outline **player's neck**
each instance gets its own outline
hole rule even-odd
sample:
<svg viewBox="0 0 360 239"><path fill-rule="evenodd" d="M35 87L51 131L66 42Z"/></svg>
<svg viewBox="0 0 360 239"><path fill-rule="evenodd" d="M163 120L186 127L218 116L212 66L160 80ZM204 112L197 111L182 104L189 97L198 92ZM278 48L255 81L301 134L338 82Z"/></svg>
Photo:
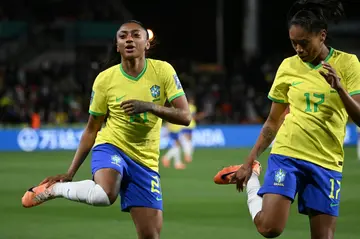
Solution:
<svg viewBox="0 0 360 239"><path fill-rule="evenodd" d="M316 66L320 64L320 63L326 59L330 52L330 51L328 47L324 45L318 57L312 62L310 63L315 66Z"/></svg>
<svg viewBox="0 0 360 239"><path fill-rule="evenodd" d="M140 57L142 58L134 58L136 59L127 60L123 59L121 64L123 69L125 73L131 76L136 77L142 72L145 66L145 61L146 61L145 57Z"/></svg>

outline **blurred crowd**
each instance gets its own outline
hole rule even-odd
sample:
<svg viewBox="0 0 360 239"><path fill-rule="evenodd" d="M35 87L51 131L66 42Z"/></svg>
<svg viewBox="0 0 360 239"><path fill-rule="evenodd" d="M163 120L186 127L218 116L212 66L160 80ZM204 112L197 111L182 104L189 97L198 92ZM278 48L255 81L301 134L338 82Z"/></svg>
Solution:
<svg viewBox="0 0 360 239"><path fill-rule="evenodd" d="M106 54L106 49L102 48L94 51L94 47L81 49L75 48L75 61L67 62L45 60L35 67L25 67L10 61L0 62L0 125L31 124L34 128L47 124L58 125L72 123L82 123L87 121L88 115L88 107L92 84L100 70ZM208 116L198 123L215 124L219 123L234 124L243 124L260 123L264 121L269 111L270 102L266 97L281 59L257 57L246 59L240 58L234 61L232 68L211 70L209 66L204 70L191 63L191 59L168 60L175 68L186 92L194 96L198 110L204 112ZM35 2L23 0L16 0L17 7L13 8L13 1L1 1L0 6L0 21L25 21L33 25L42 24L49 25L54 22L82 20L80 21L105 21L129 19L131 15L119 0L108 0L103 2L92 0L39 0ZM29 54L33 54L52 44L47 36L42 40L29 38L25 49L31 47ZM21 49L18 57L24 58L25 52ZM50 33L45 32L45 34L60 34L55 30ZM5 41L0 42L0 48L4 48ZM14 42L13 38L8 40L8 44ZM33 35L38 34L35 27Z"/></svg>
<svg viewBox="0 0 360 239"><path fill-rule="evenodd" d="M84 61L80 64L61 64L53 62L45 62L35 69L20 69L13 65L5 67L0 70L0 124L35 123L39 121L45 124L61 124L86 122L92 84L100 70L101 60L98 61ZM256 59L248 62L237 62L235 69L231 74L222 72L192 72L188 67L184 67L183 61L171 62L177 71L184 88L187 92L195 97L198 110L206 113L207 117L200 123L208 123L213 124L220 123L233 124L260 123L264 121L268 113L270 102L267 98L267 94L273 80L278 64L271 60L263 62Z"/></svg>

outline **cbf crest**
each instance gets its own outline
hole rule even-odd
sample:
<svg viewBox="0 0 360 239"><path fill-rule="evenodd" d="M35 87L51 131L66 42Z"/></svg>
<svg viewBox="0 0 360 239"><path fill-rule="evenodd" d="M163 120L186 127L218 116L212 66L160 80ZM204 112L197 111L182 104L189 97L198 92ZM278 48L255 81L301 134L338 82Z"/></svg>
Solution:
<svg viewBox="0 0 360 239"><path fill-rule="evenodd" d="M156 85L154 85L150 88L150 92L153 98L156 98L152 101L156 101L160 100L160 86Z"/></svg>
<svg viewBox="0 0 360 239"><path fill-rule="evenodd" d="M275 181L274 184L276 186L284 186L285 176L286 178L286 173L283 169L279 169L275 172L274 181Z"/></svg>

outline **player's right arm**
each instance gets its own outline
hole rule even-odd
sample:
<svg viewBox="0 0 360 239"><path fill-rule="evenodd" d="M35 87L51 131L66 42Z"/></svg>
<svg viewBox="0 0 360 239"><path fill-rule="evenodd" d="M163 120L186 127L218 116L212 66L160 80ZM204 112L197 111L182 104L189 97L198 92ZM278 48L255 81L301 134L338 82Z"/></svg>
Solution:
<svg viewBox="0 0 360 239"><path fill-rule="evenodd" d="M90 103L89 111L90 115L88 121L81 138L80 143L70 166L67 173L55 176L48 177L40 183L42 184L47 183L47 187L57 182L71 181L78 170L86 158L94 144L98 132L101 128L106 116L107 110L107 97L105 88L107 84L104 83L104 78L101 72L95 80L93 87Z"/></svg>
<svg viewBox="0 0 360 239"><path fill-rule="evenodd" d="M273 102L271 108L269 115L267 119L264 124L259 136L247 159L246 164L250 165L268 148L275 138L276 135L279 129L283 122L285 114L285 112L288 106L289 105L285 103L281 103Z"/></svg>
<svg viewBox="0 0 360 239"><path fill-rule="evenodd" d="M268 98L273 101L270 112L265 123L264 124L259 136L249 155L246 159L243 165L234 175L231 180L232 182L236 182L238 190L243 190L243 185L246 184L251 175L253 162L266 150L275 138L278 131L284 120L284 117L289 104L287 95L289 88L289 84L287 83L286 76L284 69L284 61L280 66L275 77L275 79L268 95Z"/></svg>
<svg viewBox="0 0 360 239"><path fill-rule="evenodd" d="M79 146L76 152L72 162L69 168L67 173L70 178L72 179L78 170L81 165L84 161L89 153L95 142L96 137L98 132L101 128L105 118L105 115L96 116L94 115L90 115L88 121L87 125L82 135Z"/></svg>
<svg viewBox="0 0 360 239"><path fill-rule="evenodd" d="M280 66L276 74L275 79L269 92L268 97L273 102L267 119L263 126L259 136L246 161L247 164L250 165L267 149L274 139L284 119L286 109L288 108L288 98L287 94L289 89L289 85L286 74L287 60L284 60Z"/></svg>

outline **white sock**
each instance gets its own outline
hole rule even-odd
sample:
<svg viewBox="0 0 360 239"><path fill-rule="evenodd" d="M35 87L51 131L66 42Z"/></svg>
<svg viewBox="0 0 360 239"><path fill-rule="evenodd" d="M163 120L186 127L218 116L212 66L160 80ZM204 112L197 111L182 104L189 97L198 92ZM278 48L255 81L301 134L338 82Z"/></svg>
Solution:
<svg viewBox="0 0 360 239"><path fill-rule="evenodd" d="M192 157L193 152L193 148L192 141L187 139L183 139L185 140L182 142L184 153L186 155L190 157Z"/></svg>
<svg viewBox="0 0 360 239"><path fill-rule="evenodd" d="M52 189L52 194L56 197L63 197L70 200L85 203L90 205L99 206L110 206L110 201L107 195L101 186L97 184L91 180L85 180L83 181L73 182L55 183Z"/></svg>
<svg viewBox="0 0 360 239"><path fill-rule="evenodd" d="M175 158L176 152L176 146L172 146L164 156L166 159L171 160L174 156Z"/></svg>
<svg viewBox="0 0 360 239"><path fill-rule="evenodd" d="M260 196L256 195L260 188L260 183L257 175L253 173L249 180L247 184L246 189L248 196L248 201L247 201L250 213L252 217L252 220L254 220L255 216L261 211L262 207L262 199Z"/></svg>
<svg viewBox="0 0 360 239"><path fill-rule="evenodd" d="M181 154L180 147L176 146L174 148L174 161L175 165L182 164L181 158Z"/></svg>

